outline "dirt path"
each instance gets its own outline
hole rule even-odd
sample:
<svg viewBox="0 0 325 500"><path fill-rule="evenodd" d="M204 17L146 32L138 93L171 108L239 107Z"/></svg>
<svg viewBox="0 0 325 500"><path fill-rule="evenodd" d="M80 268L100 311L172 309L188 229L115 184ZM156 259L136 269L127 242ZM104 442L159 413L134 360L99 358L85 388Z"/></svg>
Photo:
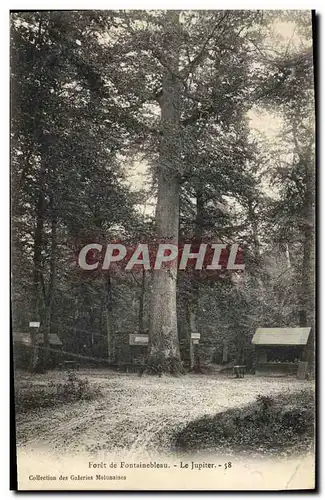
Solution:
<svg viewBox="0 0 325 500"><path fill-rule="evenodd" d="M102 397L94 401L71 404L17 415L17 438L18 446L29 449L44 445L54 453L68 452L70 455L85 452L97 454L102 451L121 452L126 456L150 456L157 452L168 452L173 432L196 418L223 411L228 408L241 406L255 399L258 394L270 394L282 391L298 391L313 384L289 378L259 378L251 376L241 379L188 375L180 378L164 377L160 378L150 377L139 377L132 374L118 374L106 371L84 370L78 375L88 378L90 383L98 384L102 392ZM54 372L46 375L49 381L62 377L62 373Z"/></svg>

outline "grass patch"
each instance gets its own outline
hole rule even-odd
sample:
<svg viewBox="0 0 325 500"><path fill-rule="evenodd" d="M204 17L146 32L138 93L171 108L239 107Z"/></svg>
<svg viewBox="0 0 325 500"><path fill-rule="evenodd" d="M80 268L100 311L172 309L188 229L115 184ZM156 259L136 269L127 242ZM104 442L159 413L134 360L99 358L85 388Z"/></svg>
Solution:
<svg viewBox="0 0 325 500"><path fill-rule="evenodd" d="M95 384L90 384L88 379L77 377L74 373L70 373L64 382L57 383L51 382L47 384L38 385L30 382L24 386L17 387L15 390L15 407L17 412L25 412L40 408L50 407L73 402L78 401L95 399L101 395L99 388Z"/></svg>
<svg viewBox="0 0 325 500"><path fill-rule="evenodd" d="M256 401L241 408L230 409L214 416L207 416L193 421L175 435L175 446L177 450L188 451L209 451L218 449L237 450L252 450L264 453L277 452L285 450L298 451L312 446L314 434L314 413L315 409L314 394L312 390L305 390L296 393L286 394L282 393L274 397L264 396L257 396Z"/></svg>

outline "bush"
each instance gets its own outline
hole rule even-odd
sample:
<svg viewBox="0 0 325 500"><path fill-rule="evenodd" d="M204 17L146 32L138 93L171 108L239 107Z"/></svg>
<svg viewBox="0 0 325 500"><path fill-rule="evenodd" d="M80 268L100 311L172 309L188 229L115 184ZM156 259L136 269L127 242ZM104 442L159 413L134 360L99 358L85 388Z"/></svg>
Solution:
<svg viewBox="0 0 325 500"><path fill-rule="evenodd" d="M288 394L281 394L273 398L266 396L258 396L255 402L240 408L231 409L211 417L207 416L191 422L175 435L175 447L179 450L189 450L193 451L214 450L225 447L235 449L260 450L264 452L280 450L286 448L292 448L302 442L310 444L313 440L314 426L314 396L312 391L303 391L298 393Z"/></svg>
<svg viewBox="0 0 325 500"><path fill-rule="evenodd" d="M96 398L100 395L99 387L89 384L89 380L80 378L71 372L66 380L61 383L56 383L52 382L45 386L39 386L29 383L26 387L15 390L15 405L17 413L44 407L49 407L82 400L90 400Z"/></svg>

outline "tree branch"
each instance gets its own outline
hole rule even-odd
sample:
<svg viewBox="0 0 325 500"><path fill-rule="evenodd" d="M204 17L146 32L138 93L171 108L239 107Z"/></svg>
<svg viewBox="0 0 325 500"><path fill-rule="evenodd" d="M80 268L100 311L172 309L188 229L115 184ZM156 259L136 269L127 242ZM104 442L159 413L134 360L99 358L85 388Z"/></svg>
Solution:
<svg viewBox="0 0 325 500"><path fill-rule="evenodd" d="M181 77L186 78L193 70L202 60L205 54L205 51L208 44L214 35L217 30L229 14L227 11L217 23L212 30L205 41L202 47L198 53L190 63L180 72L181 76Z"/></svg>
<svg viewBox="0 0 325 500"><path fill-rule="evenodd" d="M137 280L132 271L131 270L131 274L138 286L140 286L140 282Z"/></svg>
<svg viewBox="0 0 325 500"><path fill-rule="evenodd" d="M204 109L198 109L190 116L181 121L181 124L184 126L191 125L200 119L205 118L209 116L218 111L218 105L215 103L211 105Z"/></svg>

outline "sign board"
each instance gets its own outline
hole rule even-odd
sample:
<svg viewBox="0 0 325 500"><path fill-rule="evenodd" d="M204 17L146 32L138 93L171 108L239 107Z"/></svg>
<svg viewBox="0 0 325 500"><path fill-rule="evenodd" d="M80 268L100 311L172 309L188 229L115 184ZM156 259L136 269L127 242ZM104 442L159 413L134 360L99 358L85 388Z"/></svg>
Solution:
<svg viewBox="0 0 325 500"><path fill-rule="evenodd" d="M193 344L199 344L199 340L195 339L193 340Z"/></svg>
<svg viewBox="0 0 325 500"><path fill-rule="evenodd" d="M149 340L149 336L146 334L129 334L129 345L148 345Z"/></svg>
<svg viewBox="0 0 325 500"><path fill-rule="evenodd" d="M194 332L192 332L191 334L191 338L192 340L196 339L194 340L199 340L200 338L200 333Z"/></svg>
<svg viewBox="0 0 325 500"><path fill-rule="evenodd" d="M29 322L29 327L34 327L36 328L40 327L40 322Z"/></svg>

